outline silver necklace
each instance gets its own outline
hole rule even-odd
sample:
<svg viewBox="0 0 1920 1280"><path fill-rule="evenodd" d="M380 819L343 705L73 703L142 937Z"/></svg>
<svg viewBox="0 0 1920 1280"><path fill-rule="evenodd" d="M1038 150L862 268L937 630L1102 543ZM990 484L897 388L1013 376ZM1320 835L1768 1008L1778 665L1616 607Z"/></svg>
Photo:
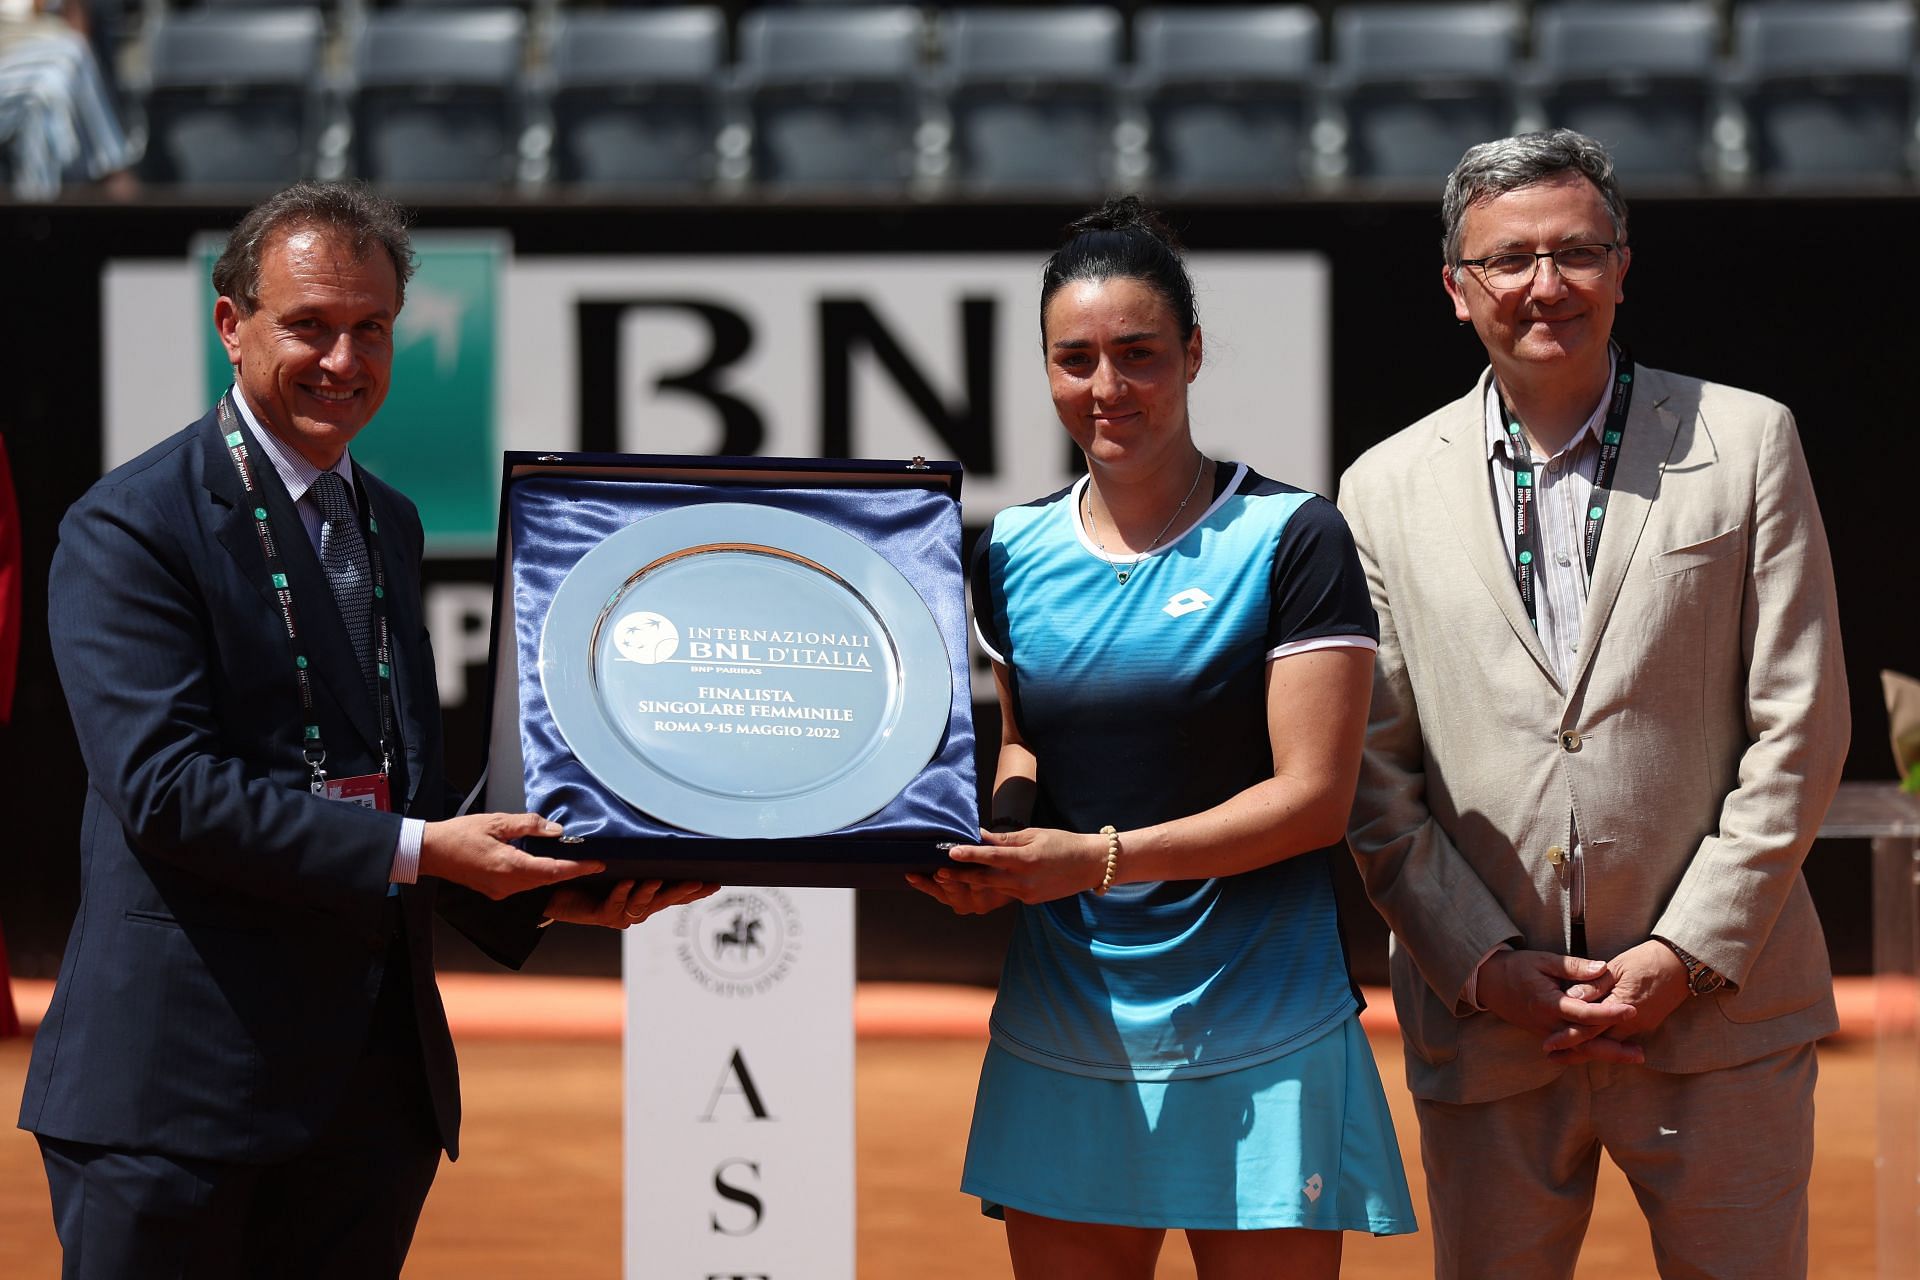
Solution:
<svg viewBox="0 0 1920 1280"><path fill-rule="evenodd" d="M1114 573L1118 584L1124 586L1129 580L1137 563L1155 550L1189 504L1196 491L1207 461L1206 455L1202 452L1188 491L1168 520L1147 547L1138 553L1131 564L1122 567L1108 552L1099 536L1092 500L1091 479L1086 488L1085 505L1088 529L1101 557Z"/></svg>

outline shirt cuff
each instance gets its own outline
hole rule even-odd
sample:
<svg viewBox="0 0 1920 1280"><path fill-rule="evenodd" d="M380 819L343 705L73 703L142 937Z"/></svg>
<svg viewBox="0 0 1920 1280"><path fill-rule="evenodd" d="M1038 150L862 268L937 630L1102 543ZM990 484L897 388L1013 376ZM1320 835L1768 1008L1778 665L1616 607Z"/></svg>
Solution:
<svg viewBox="0 0 1920 1280"><path fill-rule="evenodd" d="M1477 992L1480 973L1486 962L1497 952L1513 950L1511 944L1503 941L1490 949L1475 966L1464 987L1461 996L1462 1002L1475 1011L1485 1011L1486 1007L1478 1001Z"/></svg>
<svg viewBox="0 0 1920 1280"><path fill-rule="evenodd" d="M418 881L420 855L425 822L419 818L403 818L389 877L390 883L399 884L412 884Z"/></svg>

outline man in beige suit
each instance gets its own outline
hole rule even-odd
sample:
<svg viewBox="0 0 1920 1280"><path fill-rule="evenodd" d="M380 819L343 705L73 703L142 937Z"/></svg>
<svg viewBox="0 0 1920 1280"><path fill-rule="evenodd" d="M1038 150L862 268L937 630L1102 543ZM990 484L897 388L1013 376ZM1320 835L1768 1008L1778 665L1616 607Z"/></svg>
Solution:
<svg viewBox="0 0 1920 1280"><path fill-rule="evenodd" d="M1492 363L1467 394L1368 451L1344 476L1338 501L1356 535L1382 628L1368 746L1349 836L1373 900L1393 930L1392 982L1421 1133L1440 1277L1570 1277L1589 1217L1601 1149L1624 1170L1648 1218L1662 1276L1804 1276L1816 1040L1837 1025L1824 940L1800 867L1840 775L1850 723L1828 549L1791 413L1761 396L1636 364L1612 337L1629 263L1626 210L1604 149L1583 135L1558 130L1482 144L1468 151L1446 185L1443 283L1459 321L1473 325Z"/></svg>

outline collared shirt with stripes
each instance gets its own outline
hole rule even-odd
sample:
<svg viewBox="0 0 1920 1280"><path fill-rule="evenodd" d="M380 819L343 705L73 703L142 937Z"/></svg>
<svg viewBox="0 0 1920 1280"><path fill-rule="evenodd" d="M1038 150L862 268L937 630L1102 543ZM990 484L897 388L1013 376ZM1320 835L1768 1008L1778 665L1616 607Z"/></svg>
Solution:
<svg viewBox="0 0 1920 1280"><path fill-rule="evenodd" d="M1558 680L1564 687L1576 667L1579 637L1589 585L1584 553L1585 521L1600 458L1600 430L1607 412L1612 378L1611 359L1608 379L1590 417L1559 451L1547 458L1534 457L1534 500L1532 507L1541 555L1536 570L1537 634ZM1498 387L1490 382L1486 398L1486 443L1492 499L1510 567L1515 554L1513 453L1510 438L1502 421Z"/></svg>
<svg viewBox="0 0 1920 1280"><path fill-rule="evenodd" d="M1615 368L1610 353L1609 376L1588 419L1559 451L1545 458L1533 457L1534 495L1532 510L1540 553L1535 580L1537 635L1561 686L1565 687L1577 666L1580 635L1589 588L1584 549L1585 522L1601 455L1600 431L1606 416ZM1490 381L1486 399L1486 441L1492 499L1510 567L1515 557L1514 504L1514 454L1502 416L1498 387ZM1571 821L1566 883L1570 916L1577 919L1584 915L1584 851Z"/></svg>

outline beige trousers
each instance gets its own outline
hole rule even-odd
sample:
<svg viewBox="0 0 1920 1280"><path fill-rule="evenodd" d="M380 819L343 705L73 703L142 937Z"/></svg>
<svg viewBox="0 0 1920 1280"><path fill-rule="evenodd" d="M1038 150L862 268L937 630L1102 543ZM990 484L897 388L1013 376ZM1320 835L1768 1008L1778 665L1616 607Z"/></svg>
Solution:
<svg viewBox="0 0 1920 1280"><path fill-rule="evenodd" d="M1807 1272L1807 1190L1813 1155L1815 1051L1811 1043L1732 1068L1689 1075L1661 1073L1643 1067L1589 1064L1570 1068L1551 1084L1513 1097L1468 1105L1416 1100L1438 1280L1563 1280L1571 1275L1591 1214L1599 1157L1603 1148L1625 1174L1649 1223L1656 1262L1664 1280L1801 1280Z"/></svg>

